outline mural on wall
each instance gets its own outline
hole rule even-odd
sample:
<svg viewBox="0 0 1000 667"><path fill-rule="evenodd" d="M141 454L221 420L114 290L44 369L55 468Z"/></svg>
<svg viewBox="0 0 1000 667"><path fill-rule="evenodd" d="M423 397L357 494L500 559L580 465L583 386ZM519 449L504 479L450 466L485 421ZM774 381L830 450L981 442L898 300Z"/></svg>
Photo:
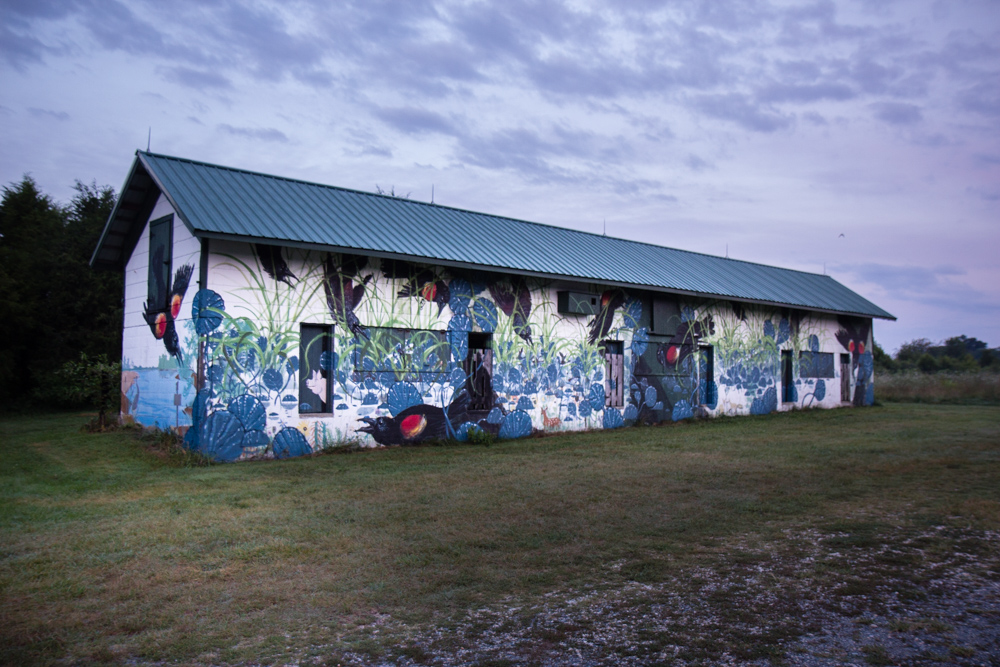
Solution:
<svg viewBox="0 0 1000 667"><path fill-rule="evenodd" d="M168 300L165 308L157 307L148 301L143 306L143 317L149 326L154 337L162 341L167 352L172 356L177 358L179 362L183 362L178 335L176 331L175 322L177 318L194 269L193 265L188 264L180 267L176 272L171 284L163 285L161 281L157 288L168 295ZM162 248L158 248L152 261L163 263ZM162 280L157 273L158 280Z"/></svg>
<svg viewBox="0 0 1000 667"><path fill-rule="evenodd" d="M618 288L606 289L589 317L557 312L553 282L476 271L433 268L409 262L236 243L213 256L210 271L236 286L221 294L206 288L195 293L185 336L164 340L173 329L194 267L187 264L175 273L168 313L144 318L176 364L174 400L190 418L190 428L178 426L188 446L222 462L263 456L292 457L347 442L372 445L408 445L443 439L467 440L479 431L501 438L519 438L536 432L619 427L718 414L764 414L791 404L803 408L828 403L826 382L831 332L792 311L677 298L668 333L652 333L650 296ZM842 318L835 339L852 353L857 400L871 404L870 324ZM136 383L123 375L123 411L142 402ZM794 382L780 396L782 352L791 352ZM624 368L620 389L608 369L615 354ZM306 333L322 345L308 355L303 347ZM622 402L610 402L612 391L621 391Z"/></svg>
<svg viewBox="0 0 1000 667"><path fill-rule="evenodd" d="M836 339L851 356L851 368L854 381L853 404L857 406L871 406L874 402L874 359L871 349L872 343L870 339L871 328L870 321L858 318L838 317L840 328L835 335Z"/></svg>

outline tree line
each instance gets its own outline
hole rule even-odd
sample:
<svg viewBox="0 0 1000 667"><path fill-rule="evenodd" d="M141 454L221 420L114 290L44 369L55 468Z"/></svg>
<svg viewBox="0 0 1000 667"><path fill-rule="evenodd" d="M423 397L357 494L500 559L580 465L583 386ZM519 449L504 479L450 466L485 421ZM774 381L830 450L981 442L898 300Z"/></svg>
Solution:
<svg viewBox="0 0 1000 667"><path fill-rule="evenodd" d="M78 378L72 378L72 368L83 359L106 364L120 363L123 308L123 272L93 270L88 263L117 198L112 187L76 182L75 195L68 204L60 204L42 192L28 174L20 182L4 187L0 210L0 409L38 405L67 405L89 400L81 396Z"/></svg>
<svg viewBox="0 0 1000 667"><path fill-rule="evenodd" d="M952 372L973 372L983 370L1000 372L1000 349L990 348L987 343L972 337L961 335L946 339L943 343L936 344L925 338L915 339L903 344L893 356L888 355L876 343L874 353L876 366L883 371L893 372L908 371L918 371L926 373L933 373L941 371Z"/></svg>

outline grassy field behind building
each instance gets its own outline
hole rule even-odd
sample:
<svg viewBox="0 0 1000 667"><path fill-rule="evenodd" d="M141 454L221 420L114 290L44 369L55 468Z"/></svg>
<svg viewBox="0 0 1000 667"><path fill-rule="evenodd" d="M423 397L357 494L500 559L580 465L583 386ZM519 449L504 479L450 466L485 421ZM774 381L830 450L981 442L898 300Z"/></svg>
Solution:
<svg viewBox="0 0 1000 667"><path fill-rule="evenodd" d="M64 414L0 419L0 663L175 661L205 664L301 660L353 650L388 657L401 650L401 637L358 630L385 615L413 627L450 627L470 609L536 602L548 594L612 589L634 581L666 580L694 567L711 568L724 556L727 544L772 544L798 529L871 536L941 524L1000 531L1000 407L893 404L882 407L792 413L503 442L489 447L445 446L382 450L287 461L185 468L127 432L93 434L80 431L87 416Z"/></svg>

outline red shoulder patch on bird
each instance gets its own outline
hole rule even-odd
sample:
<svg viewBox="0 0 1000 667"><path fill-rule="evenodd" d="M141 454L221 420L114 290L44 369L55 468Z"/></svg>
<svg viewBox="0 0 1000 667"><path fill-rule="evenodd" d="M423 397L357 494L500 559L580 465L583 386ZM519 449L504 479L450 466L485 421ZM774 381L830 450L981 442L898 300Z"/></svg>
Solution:
<svg viewBox="0 0 1000 667"><path fill-rule="evenodd" d="M433 301L436 295L437 289L437 285L433 282L428 282L423 286L421 290L421 294L424 299L428 301Z"/></svg>
<svg viewBox="0 0 1000 667"><path fill-rule="evenodd" d="M404 418L400 424L400 431L404 439L410 440L420 435L427 426L427 420L425 416L421 414L415 414Z"/></svg>
<svg viewBox="0 0 1000 667"><path fill-rule="evenodd" d="M161 312L156 315L154 335L156 339L162 339L166 333L167 325L167 319L166 314Z"/></svg>

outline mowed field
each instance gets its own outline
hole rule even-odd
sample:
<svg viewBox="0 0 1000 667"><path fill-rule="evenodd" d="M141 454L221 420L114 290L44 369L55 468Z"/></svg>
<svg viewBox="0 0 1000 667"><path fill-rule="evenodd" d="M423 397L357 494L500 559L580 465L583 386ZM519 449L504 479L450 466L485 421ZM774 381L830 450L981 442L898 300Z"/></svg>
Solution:
<svg viewBox="0 0 1000 667"><path fill-rule="evenodd" d="M986 582L999 582L995 546L1000 524L1000 407L893 404L873 408L799 412L499 442L490 446L442 445L322 455L298 460L190 467L128 431L91 434L80 430L88 415L64 414L0 419L0 662L7 664L170 663L193 664L433 664L459 654L485 665L544 663L601 623L595 605L643 604L643 615L682 593L705 602L704 573L774 569L775 599L789 603L827 589L861 618L890 612L851 599L882 587L900 599L923 594L933 568L959 555ZM665 659L711 664L729 655L780 662L788 645L813 631L791 607L746 600L747 585L740 589L714 587L723 629L758 624L762 631L709 631L707 639L655 630L625 638L621 648L643 664ZM501 627L548 653L477 659L475 648ZM976 647L951 638L950 658L976 665ZM890 648L871 643L865 650L869 664L891 664ZM861 561L871 554L891 554L866 568L834 559L852 553ZM984 606L980 614L1000 627L1000 617Z"/></svg>

